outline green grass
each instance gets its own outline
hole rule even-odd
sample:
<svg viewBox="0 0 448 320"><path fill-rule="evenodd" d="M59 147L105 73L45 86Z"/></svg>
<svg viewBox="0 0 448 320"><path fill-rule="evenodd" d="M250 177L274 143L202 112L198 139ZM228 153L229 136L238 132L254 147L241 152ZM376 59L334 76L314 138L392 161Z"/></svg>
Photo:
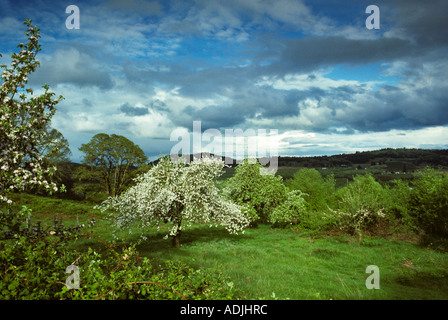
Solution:
<svg viewBox="0 0 448 320"><path fill-rule="evenodd" d="M273 294L280 299L448 299L448 278L446 254L425 249L409 243L373 238L358 243L351 238L342 236L334 237L316 238L290 230L274 229L263 224L259 228L246 230L245 234L237 236L227 234L225 230L200 226L184 232L182 236L183 244L180 249L171 248L169 240L163 240L163 233L149 233L149 238L138 247L141 254L150 258L157 264L166 260L180 259L196 267L220 268L233 278L236 286L244 291L247 299L270 298ZM377 265L380 270L380 290L368 290L364 284L368 276L365 272L367 265Z"/></svg>
<svg viewBox="0 0 448 320"><path fill-rule="evenodd" d="M275 229L268 225L260 225L256 228L246 230L244 234L236 235L229 234L222 228L213 228L203 225L198 225L183 231L181 238L182 248L172 248L170 239L164 239L168 227L143 231L148 238L138 245L139 255L149 257L155 266L162 264L167 260L183 260L194 267L219 268L233 279L235 286L243 291L243 298L250 299L272 298L273 294L280 299L448 299L448 267L447 254L404 241L394 241L374 237L363 239L360 243L350 236L342 235L319 237L312 233L301 233L293 229ZM35 208L42 207L35 213L42 218L46 217L51 220L55 211L64 212L64 218L67 222L76 220L76 214L70 214L71 210L78 213L80 223L85 223L89 215L96 215L98 222L92 230L96 237L104 241L112 241L112 230L106 221L94 210L83 211L90 206L86 203L82 203L29 196L28 205ZM365 271L368 265L377 265L380 271L380 289L367 289L365 283L368 275ZM105 248L104 244L94 239L80 239L74 243L77 250L85 250L89 247ZM120 234L127 245L140 240L140 230L135 230L131 235L126 232Z"/></svg>
<svg viewBox="0 0 448 320"><path fill-rule="evenodd" d="M88 201L80 201L54 198L50 197L37 196L29 194L12 194L8 196L14 201L14 208L17 210L24 206L32 210L33 214L32 216L33 220L39 220L48 223L53 221L54 216L57 216L61 220L67 222L67 226L76 222L76 218L77 216L82 224L81 220L87 221L87 218L99 216L103 215L100 210L94 208L95 204Z"/></svg>

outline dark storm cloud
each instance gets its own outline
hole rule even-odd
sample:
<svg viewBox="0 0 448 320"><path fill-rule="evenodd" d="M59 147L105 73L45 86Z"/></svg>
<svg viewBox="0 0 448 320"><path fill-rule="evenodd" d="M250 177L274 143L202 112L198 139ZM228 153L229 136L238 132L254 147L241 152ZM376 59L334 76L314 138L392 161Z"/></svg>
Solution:
<svg viewBox="0 0 448 320"><path fill-rule="evenodd" d="M173 119L176 125L187 127L191 127L193 121L201 120L201 126L202 130L206 130L212 128L230 128L241 125L246 121L244 112L235 112L235 108L227 106L211 105L213 106L208 106L201 109L198 109L191 106L187 106L182 110L183 117L177 119Z"/></svg>
<svg viewBox="0 0 448 320"><path fill-rule="evenodd" d="M134 107L129 104L130 103L126 103L122 105L121 105L119 110L127 115L134 116L139 116L148 114L149 112L148 108L144 107Z"/></svg>
<svg viewBox="0 0 448 320"><path fill-rule="evenodd" d="M448 11L448 1L442 0L435 0L424 2L417 0L395 0L390 2L385 3L385 8L384 12L389 12L388 17L394 24L393 28L390 33L393 35L397 35L415 40L418 45L425 46L433 46L438 47L448 45L448 20L446 16Z"/></svg>
<svg viewBox="0 0 448 320"><path fill-rule="evenodd" d="M226 94L227 88L238 88L241 90L249 86L254 80L250 75L250 70L242 67L212 67L196 70L181 65L177 63L166 63L170 70L169 72L160 72L152 70L143 70L139 64L132 62L127 62L122 67L123 72L127 80L133 83L145 83L146 85L157 83L169 88L173 88L178 87L181 95L187 97L200 98Z"/></svg>
<svg viewBox="0 0 448 320"><path fill-rule="evenodd" d="M413 45L410 41L397 38L390 39L384 38L372 40L368 39L350 39L339 37L314 37L299 39L289 39L280 41L276 47L271 49L272 62L267 66L259 68L261 72L281 75L293 72L311 72L320 68L342 64L358 65L385 62L416 55L422 51L417 46ZM269 54L265 52L259 58L260 61L266 60Z"/></svg>

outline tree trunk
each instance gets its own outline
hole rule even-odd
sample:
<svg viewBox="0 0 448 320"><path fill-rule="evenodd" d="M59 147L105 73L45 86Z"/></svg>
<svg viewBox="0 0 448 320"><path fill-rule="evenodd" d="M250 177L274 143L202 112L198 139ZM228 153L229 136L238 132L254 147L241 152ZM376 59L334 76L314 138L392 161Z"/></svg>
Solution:
<svg viewBox="0 0 448 320"><path fill-rule="evenodd" d="M178 248L180 248L180 240L181 230L178 230L177 234L174 237L173 235L172 242L172 246Z"/></svg>
<svg viewBox="0 0 448 320"><path fill-rule="evenodd" d="M177 231L172 240L172 246L178 248L180 247L181 226L182 219L181 218L179 213L178 215L178 219L176 219L177 225ZM175 205L178 212L182 212L180 211L184 208L179 208L179 204L177 202Z"/></svg>

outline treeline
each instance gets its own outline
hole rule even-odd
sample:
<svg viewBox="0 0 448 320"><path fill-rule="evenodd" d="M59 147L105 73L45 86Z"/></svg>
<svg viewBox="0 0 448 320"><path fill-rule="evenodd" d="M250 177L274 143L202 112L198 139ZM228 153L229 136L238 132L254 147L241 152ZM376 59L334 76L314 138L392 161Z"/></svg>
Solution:
<svg viewBox="0 0 448 320"><path fill-rule="evenodd" d="M362 164L375 165L386 164L390 162L399 161L405 162L412 165L421 167L428 166L439 166L448 167L448 149L438 150L427 149L389 148L379 150L358 152L347 154L340 154L329 156L299 157L291 156L292 157L284 156L279 157L279 166L314 167L312 168L326 167L356 166Z"/></svg>

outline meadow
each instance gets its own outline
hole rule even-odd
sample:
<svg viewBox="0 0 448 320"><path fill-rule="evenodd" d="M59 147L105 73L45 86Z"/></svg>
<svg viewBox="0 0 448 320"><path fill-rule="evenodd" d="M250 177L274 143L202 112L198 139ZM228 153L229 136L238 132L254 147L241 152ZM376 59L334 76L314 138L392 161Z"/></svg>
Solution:
<svg viewBox="0 0 448 320"><path fill-rule="evenodd" d="M223 228L198 224L183 231L181 248L173 248L170 240L163 238L169 226L144 230L137 229L119 234L119 242L128 245L136 244L139 256L148 258L154 267L162 268L167 260L184 262L194 268L204 268L210 270L219 270L232 279L231 285L239 290L238 299L289 299L293 300L326 299L340 300L349 299L448 299L448 264L446 251L440 250L421 244L418 237L404 233L387 237L365 236L360 240L356 237L342 233L318 233L310 231L301 231L296 228L275 228L267 224L262 224L245 230L244 234L234 235L230 234ZM14 198L32 210L34 219L42 221L43 227L51 227L55 216L67 226L83 224L92 238L80 238L70 243L74 250L87 252L90 247L100 252L106 250L105 242L113 241L112 231L105 216L98 210L94 209L94 203L43 197L26 194L15 194ZM366 289L366 280L368 275L365 268L370 265L378 266L380 273L380 289ZM93 217L96 222L93 226L87 226ZM141 239L140 234L145 234L146 240Z"/></svg>

